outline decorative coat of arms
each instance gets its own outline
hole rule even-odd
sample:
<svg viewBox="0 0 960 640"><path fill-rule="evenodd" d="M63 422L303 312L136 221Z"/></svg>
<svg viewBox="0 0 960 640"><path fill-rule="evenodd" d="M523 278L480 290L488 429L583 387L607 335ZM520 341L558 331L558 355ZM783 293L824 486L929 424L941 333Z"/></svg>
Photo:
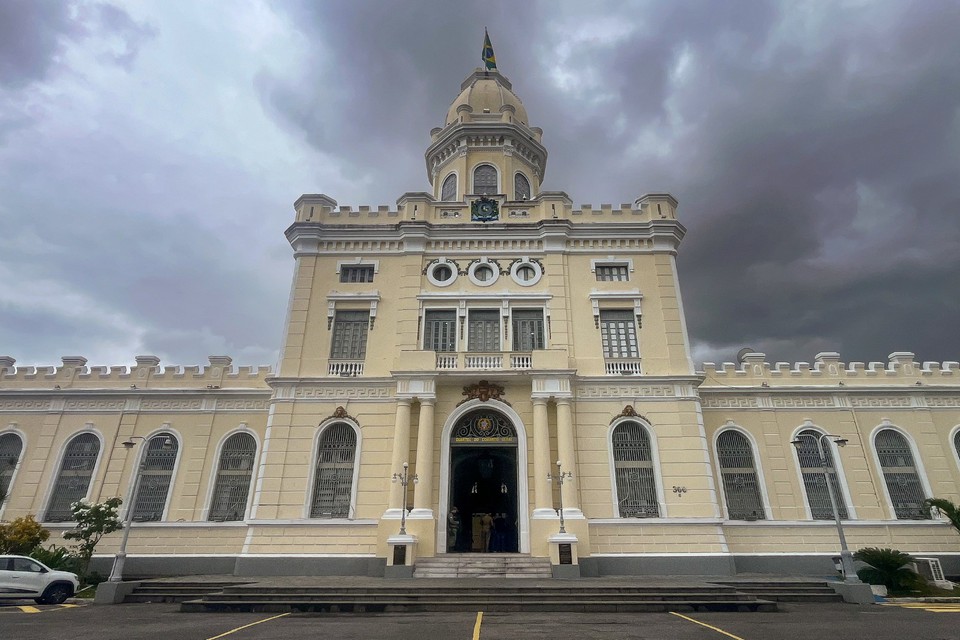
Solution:
<svg viewBox="0 0 960 640"><path fill-rule="evenodd" d="M479 399L483 403L494 399L510 406L508 402L502 398L505 392L503 386L483 380L476 384L464 386L462 393L465 397L458 405L474 399Z"/></svg>
<svg viewBox="0 0 960 640"><path fill-rule="evenodd" d="M471 221L486 222L499 220L499 203L495 200L483 196L471 203Z"/></svg>

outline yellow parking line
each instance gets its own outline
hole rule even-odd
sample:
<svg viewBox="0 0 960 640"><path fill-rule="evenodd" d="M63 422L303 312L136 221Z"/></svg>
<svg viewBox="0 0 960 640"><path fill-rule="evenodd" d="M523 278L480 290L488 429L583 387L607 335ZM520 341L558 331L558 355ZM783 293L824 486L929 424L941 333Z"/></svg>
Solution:
<svg viewBox="0 0 960 640"><path fill-rule="evenodd" d="M208 640L216 640L253 626L290 615L290 613L285 613L244 625L207 639Z"/></svg>
<svg viewBox="0 0 960 640"><path fill-rule="evenodd" d="M35 607L23 605L16 607L25 613L35 614L36 613L41 613L41 610Z"/></svg>
<svg viewBox="0 0 960 640"><path fill-rule="evenodd" d="M479 640L483 614L482 610L481 612L478 612L475 624L474 629L472 640Z"/></svg>
<svg viewBox="0 0 960 640"><path fill-rule="evenodd" d="M689 621L704 627L708 628L735 640L745 640L740 637L727 632L717 627L704 623L683 615L679 613L673 612L669 612L671 614Z"/></svg>

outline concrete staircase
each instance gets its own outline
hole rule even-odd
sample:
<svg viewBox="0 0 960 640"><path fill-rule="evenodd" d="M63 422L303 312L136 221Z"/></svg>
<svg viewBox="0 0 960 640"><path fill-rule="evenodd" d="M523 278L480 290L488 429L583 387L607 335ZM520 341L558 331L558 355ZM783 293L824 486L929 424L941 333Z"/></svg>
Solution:
<svg viewBox="0 0 960 640"><path fill-rule="evenodd" d="M160 603L181 602L198 598L208 595L221 593L225 587L247 584L247 581L187 581L163 580L151 581L141 581L130 595L125 597L124 603Z"/></svg>
<svg viewBox="0 0 960 640"><path fill-rule="evenodd" d="M498 553L480 554L471 554L450 554L418 559L414 571L414 578L512 578L547 579L553 577L549 558L536 558L523 554Z"/></svg>
<svg viewBox="0 0 960 640"><path fill-rule="evenodd" d="M734 587L738 592L756 596L766 600L781 602L843 602L843 597L832 588L828 582L821 580L782 580L764 579L762 580L741 580L717 581L713 583Z"/></svg>

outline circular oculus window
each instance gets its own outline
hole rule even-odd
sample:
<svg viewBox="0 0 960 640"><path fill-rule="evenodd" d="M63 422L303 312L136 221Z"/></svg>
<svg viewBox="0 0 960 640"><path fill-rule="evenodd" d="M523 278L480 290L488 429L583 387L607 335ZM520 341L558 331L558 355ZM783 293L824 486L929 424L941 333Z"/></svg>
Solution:
<svg viewBox="0 0 960 640"><path fill-rule="evenodd" d="M488 262L476 262L468 269L468 275L471 281L476 285L482 287L486 287L495 283L500 275L498 269L495 265Z"/></svg>
<svg viewBox="0 0 960 640"><path fill-rule="evenodd" d="M543 271L541 267L538 263L530 261L516 262L511 268L511 278L518 284L522 286L532 286L538 283L543 275Z"/></svg>
<svg viewBox="0 0 960 640"><path fill-rule="evenodd" d="M438 262L430 266L427 272L427 277L430 282L436 286L443 287L448 286L454 282L457 275L457 271L455 265L449 262Z"/></svg>

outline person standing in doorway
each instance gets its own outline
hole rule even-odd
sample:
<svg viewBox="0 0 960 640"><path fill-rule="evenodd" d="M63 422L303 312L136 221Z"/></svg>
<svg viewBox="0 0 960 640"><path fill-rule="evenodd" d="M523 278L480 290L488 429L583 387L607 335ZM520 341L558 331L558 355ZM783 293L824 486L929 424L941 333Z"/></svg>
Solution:
<svg viewBox="0 0 960 640"><path fill-rule="evenodd" d="M459 546L458 539L461 526L461 520L459 512L456 506L453 506L448 514L447 523L447 543L448 551L459 551Z"/></svg>
<svg viewBox="0 0 960 640"><path fill-rule="evenodd" d="M480 519L481 535L481 552L485 553L490 551L490 546L491 536L494 520L490 513L483 513Z"/></svg>

